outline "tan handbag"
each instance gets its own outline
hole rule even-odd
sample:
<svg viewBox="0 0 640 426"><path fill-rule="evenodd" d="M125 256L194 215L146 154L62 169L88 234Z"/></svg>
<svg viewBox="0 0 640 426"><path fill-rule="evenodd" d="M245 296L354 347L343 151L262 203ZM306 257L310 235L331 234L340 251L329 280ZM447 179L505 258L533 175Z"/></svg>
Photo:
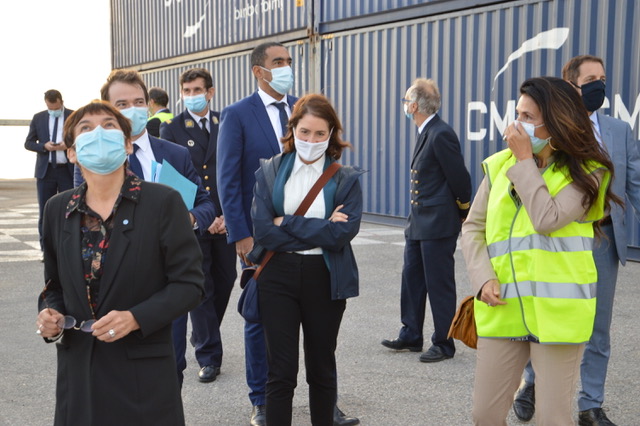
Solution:
<svg viewBox="0 0 640 426"><path fill-rule="evenodd" d="M453 318L448 335L449 339L452 337L459 340L470 348L477 349L477 331L474 316L474 296L468 296L463 299Z"/></svg>

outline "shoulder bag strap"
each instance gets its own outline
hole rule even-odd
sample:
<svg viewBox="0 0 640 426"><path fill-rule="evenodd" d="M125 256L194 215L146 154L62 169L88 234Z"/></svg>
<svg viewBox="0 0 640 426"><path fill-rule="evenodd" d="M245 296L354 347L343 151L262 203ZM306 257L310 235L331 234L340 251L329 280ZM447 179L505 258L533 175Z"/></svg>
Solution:
<svg viewBox="0 0 640 426"><path fill-rule="evenodd" d="M328 182L338 170L341 167L339 163L333 162L323 173L314 184L297 209L294 214L302 216L305 214L321 190ZM275 252L270 250L265 255L260 265L254 274L253 278L257 280L258 277Z"/></svg>

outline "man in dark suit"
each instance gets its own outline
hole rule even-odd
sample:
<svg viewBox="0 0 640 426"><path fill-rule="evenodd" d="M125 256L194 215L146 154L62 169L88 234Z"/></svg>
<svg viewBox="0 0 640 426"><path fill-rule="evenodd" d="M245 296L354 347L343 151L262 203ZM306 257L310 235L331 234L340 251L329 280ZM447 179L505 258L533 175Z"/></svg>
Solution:
<svg viewBox="0 0 640 426"><path fill-rule="evenodd" d="M134 146L134 153L129 156L130 168L134 173L148 181L157 181L157 176L153 175L153 163L169 163L186 178L198 185L194 207L189 211L192 224L198 235L206 234L209 228L219 214L207 191L202 185L201 180L193 166L188 150L175 144L148 135L146 128L146 115L148 96L146 86L138 73L133 70L114 70L110 75L100 91L102 99L108 101L129 118L132 124L132 139ZM187 316L184 315L173 322L173 335L179 381L182 385L183 377L182 372L186 366L184 355ZM180 335L182 342L182 351L177 350L176 339L180 342ZM199 310L202 304L197 307L192 312Z"/></svg>
<svg viewBox="0 0 640 426"><path fill-rule="evenodd" d="M593 333L585 348L580 371L582 388L579 394L578 405L580 426L604 426L615 425L608 418L602 408L608 364L610 355L610 330L619 264L625 265L627 254L627 229L625 225L625 211L620 205L612 204L611 213L601 222L601 229L606 237L596 244L593 251L596 267L598 271L596 310ZM601 58L589 55L580 55L569 60L563 67L562 78L572 84L581 95L590 117L596 138L606 149L614 165L615 178L611 185L612 192L623 200L626 198L636 212L640 212L640 155L630 125L623 121L598 112L604 101L606 76L603 62ZM514 397L513 409L517 417L523 421L528 421L533 417L535 410L535 401L534 372L530 362L526 367L523 382Z"/></svg>
<svg viewBox="0 0 640 426"><path fill-rule="evenodd" d="M203 182L218 213L216 218L208 227L208 232L201 234L198 238L203 255L203 269L205 277L205 298L201 305L191 312L192 333L190 341L195 348L195 355L200 367L198 377L201 382L213 382L220 373L223 351L220 328L237 274L234 246L226 242L225 218L222 214L216 182L216 166L219 113L211 110L209 104L215 92L211 74L204 68L195 68L184 71L180 77L181 92L186 109L174 119L163 123L160 130L161 137L184 147L189 150L193 164ZM181 323L177 321L174 330L174 339L179 368L185 369L184 353L186 349L186 317Z"/></svg>
<svg viewBox="0 0 640 426"><path fill-rule="evenodd" d="M160 128L161 124L173 118L174 116L170 111L167 106L169 102L169 98L167 93L164 89L157 87L153 87L149 89L149 111L151 115L148 119L146 127L149 134L155 137L160 137Z"/></svg>
<svg viewBox="0 0 640 426"><path fill-rule="evenodd" d="M235 249L243 267L251 265L246 256L253 248L253 227L250 215L255 181L255 172L259 167L259 159L269 158L282 152L281 139L296 98L287 94L293 85L292 60L288 51L281 43L269 42L257 46L253 51L251 57L252 72L258 84L258 91L222 110L218 150L218 162L217 179L223 211L225 215L228 243L235 243ZM266 347L261 323L245 322L245 344L247 384L250 388L249 398L253 406L251 425L265 425L265 390L267 375ZM334 425L354 425L360 423L357 418L347 417L335 406Z"/></svg>
<svg viewBox="0 0 640 426"><path fill-rule="evenodd" d="M417 79L405 94L404 113L416 123L419 133L411 164L410 179L411 206L405 233L406 240L401 288L401 320L403 324L397 339L381 341L383 346L397 350L422 351L426 299L428 294L435 330L431 338L432 346L419 357L421 362L436 362L452 358L455 352L453 340L446 337L456 309L456 291L454 271L454 254L461 223L467 215L470 204L471 190L470 176L465 166L458 138L453 129L436 114L440 106L440 93L434 81L429 79Z"/></svg>
<svg viewBox="0 0 640 426"><path fill-rule="evenodd" d="M42 248L42 223L44 206L50 197L73 187L73 165L68 160L66 153L66 147L62 139L64 121L74 111L64 108L61 92L52 89L45 92L44 99L48 109L35 114L30 124L29 132L24 145L26 149L38 153L35 169L35 176L37 180L37 189L39 208L38 228L40 237L40 243Z"/></svg>

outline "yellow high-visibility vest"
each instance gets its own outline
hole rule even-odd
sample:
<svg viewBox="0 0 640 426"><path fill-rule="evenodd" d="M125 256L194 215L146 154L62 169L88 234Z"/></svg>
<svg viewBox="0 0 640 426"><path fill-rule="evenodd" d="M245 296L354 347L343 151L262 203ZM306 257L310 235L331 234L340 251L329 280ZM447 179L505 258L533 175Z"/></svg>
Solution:
<svg viewBox="0 0 640 426"><path fill-rule="evenodd" d="M597 200L582 221L575 221L556 231L543 235L535 231L527 211L506 175L507 170L517 162L509 149L493 154L483 162L483 168L489 182L490 190L487 209L486 240L490 258L500 284L501 298L508 304L490 307L476 299L474 305L478 337L528 339L550 344L582 343L589 341L593 328L596 305L596 285L598 276L592 254L594 239L593 221L600 220L604 214L604 201L611 174L605 171ZM541 173L552 197L573 181L566 168L556 169L552 163ZM584 167L590 174L603 167L599 163L591 162Z"/></svg>

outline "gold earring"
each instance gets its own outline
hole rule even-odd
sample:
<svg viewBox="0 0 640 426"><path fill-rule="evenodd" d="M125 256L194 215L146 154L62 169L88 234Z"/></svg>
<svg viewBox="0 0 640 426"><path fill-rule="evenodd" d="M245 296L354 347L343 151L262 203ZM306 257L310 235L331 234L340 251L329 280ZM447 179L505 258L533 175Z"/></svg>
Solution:
<svg viewBox="0 0 640 426"><path fill-rule="evenodd" d="M557 151L557 147L556 149L551 143L551 136L548 141L549 146L550 146L553 151Z"/></svg>

